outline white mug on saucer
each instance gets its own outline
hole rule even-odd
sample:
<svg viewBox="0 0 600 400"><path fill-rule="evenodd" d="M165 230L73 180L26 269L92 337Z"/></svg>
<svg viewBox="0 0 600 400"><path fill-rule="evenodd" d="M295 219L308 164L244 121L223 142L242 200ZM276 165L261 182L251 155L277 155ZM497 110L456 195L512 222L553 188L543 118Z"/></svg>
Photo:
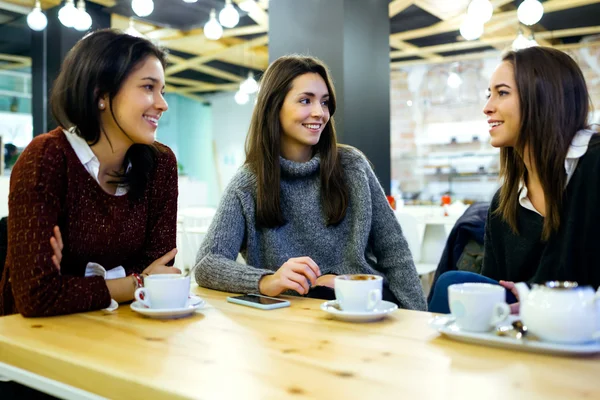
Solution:
<svg viewBox="0 0 600 400"><path fill-rule="evenodd" d="M505 301L505 290L502 286L484 283L462 283L448 286L448 295L450 310L457 326L462 330L476 332L487 332L504 320L510 315L510 309L508 305Z"/></svg>
<svg viewBox="0 0 600 400"><path fill-rule="evenodd" d="M382 290L383 278L377 275L359 274L354 275L341 275L336 277L334 281L336 299L342 311L355 312L369 312L374 310L381 303L382 297Z"/></svg>
<svg viewBox="0 0 600 400"><path fill-rule="evenodd" d="M177 274L157 274L145 277L144 282L144 287L136 289L134 296L136 300L148 308L157 309L177 309L186 307L190 290L190 277Z"/></svg>

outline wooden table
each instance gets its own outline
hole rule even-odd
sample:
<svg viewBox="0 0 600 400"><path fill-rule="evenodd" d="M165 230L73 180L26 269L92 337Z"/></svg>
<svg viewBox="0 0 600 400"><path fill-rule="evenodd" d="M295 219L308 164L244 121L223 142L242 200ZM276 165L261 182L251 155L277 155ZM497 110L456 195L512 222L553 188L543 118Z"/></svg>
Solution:
<svg viewBox="0 0 600 400"><path fill-rule="evenodd" d="M149 319L135 313L126 305L111 313L102 311L43 319L26 319L18 315L0 318L0 361L10 366L0 373L20 371L25 375L12 374L30 385L37 385L67 398L97 398L72 387L100 396L115 399L199 398L204 399L412 399L600 399L600 358L567 358L516 352L460 343L441 337L426 325L432 314L401 310L381 322L360 324L335 321L319 309L320 300L293 298L291 308L266 311L226 303L224 293L194 287L193 291L208 301L208 306L189 318L164 321Z"/></svg>

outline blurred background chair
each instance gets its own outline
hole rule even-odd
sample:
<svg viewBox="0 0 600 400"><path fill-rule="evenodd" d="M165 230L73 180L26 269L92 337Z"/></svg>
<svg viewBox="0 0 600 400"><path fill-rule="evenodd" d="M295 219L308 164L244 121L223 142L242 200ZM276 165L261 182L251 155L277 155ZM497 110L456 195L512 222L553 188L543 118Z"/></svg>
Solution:
<svg viewBox="0 0 600 400"><path fill-rule="evenodd" d="M490 203L488 202L478 202L471 205L456 222L447 240L442 256L435 272L431 287L433 287L439 276L445 272L456 270L466 271L480 273L483 265L485 226ZM431 301L431 295L428 295L428 301Z"/></svg>
<svg viewBox="0 0 600 400"><path fill-rule="evenodd" d="M410 214L399 211L395 212L396 217L400 224L403 233L408 243L409 248L413 257L417 272L421 280L422 285L426 295L428 295L431 284L432 275L436 271L437 265L436 263L426 263L422 262L422 231L419 227L419 223L416 217Z"/></svg>
<svg viewBox="0 0 600 400"><path fill-rule="evenodd" d="M178 257L176 257L175 266L185 273L192 270L195 264L196 256L217 209L205 207L189 207L181 210L178 214L177 243L178 253Z"/></svg>

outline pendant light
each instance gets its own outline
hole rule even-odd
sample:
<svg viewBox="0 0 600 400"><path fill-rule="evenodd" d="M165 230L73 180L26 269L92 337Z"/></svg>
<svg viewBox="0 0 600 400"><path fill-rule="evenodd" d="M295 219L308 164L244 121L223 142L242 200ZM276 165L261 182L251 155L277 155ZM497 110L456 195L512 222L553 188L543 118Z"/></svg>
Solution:
<svg viewBox="0 0 600 400"><path fill-rule="evenodd" d="M216 13L214 9L211 9L209 21L205 24L204 29L204 34L208 39L213 40L217 40L221 38L223 34L223 28L219 23L216 18Z"/></svg>
<svg viewBox="0 0 600 400"><path fill-rule="evenodd" d="M33 10L27 15L27 23L30 28L35 31L41 31L45 29L47 25L47 18L41 9L40 0L36 0Z"/></svg>
<svg viewBox="0 0 600 400"><path fill-rule="evenodd" d="M79 14L74 24L74 28L79 31L86 31L91 28L92 24L92 20L91 16L87 13L84 0L79 0L77 5L77 9Z"/></svg>
<svg viewBox="0 0 600 400"><path fill-rule="evenodd" d="M231 2L231 0L226 0L224 8L220 11L219 16L219 21L222 26L228 28L233 28L238 24L239 20L239 14Z"/></svg>

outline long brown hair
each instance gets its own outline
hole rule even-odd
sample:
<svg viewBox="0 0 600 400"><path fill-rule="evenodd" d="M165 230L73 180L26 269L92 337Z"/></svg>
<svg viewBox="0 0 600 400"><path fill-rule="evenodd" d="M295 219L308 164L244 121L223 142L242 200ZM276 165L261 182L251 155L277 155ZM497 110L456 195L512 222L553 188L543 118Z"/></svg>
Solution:
<svg viewBox="0 0 600 400"><path fill-rule="evenodd" d="M516 84L519 94L521 117L520 130L515 147L503 147L500 152L500 174L504 181L500 191L499 206L496 211L510 226L514 232L518 233L517 219L519 183L527 180L527 172L523 159L526 151L538 175L544 192L546 212L542 233L542 239L547 240L553 232L558 230L561 220L560 211L563 204L566 181L564 162L570 145L577 131L586 128L590 104L590 100L585 80L579 67L571 57L556 49L541 47L533 47L522 50L509 52L502 58L513 65Z"/></svg>
<svg viewBox="0 0 600 400"><path fill-rule="evenodd" d="M321 198L328 225L335 225L344 219L348 203L348 192L338 151L333 115L336 109L336 100L334 87L327 67L318 59L306 56L291 55L278 58L268 67L261 79L260 86L246 142L246 165L255 173L257 181L256 220L258 226L272 228L281 226L285 223L280 204L280 164L279 160L282 129L279 116L285 97L292 87L295 78L306 73L317 73L324 79L329 93L329 105L330 119L324 128L319 141L313 148L313 155L318 153L320 157Z"/></svg>

